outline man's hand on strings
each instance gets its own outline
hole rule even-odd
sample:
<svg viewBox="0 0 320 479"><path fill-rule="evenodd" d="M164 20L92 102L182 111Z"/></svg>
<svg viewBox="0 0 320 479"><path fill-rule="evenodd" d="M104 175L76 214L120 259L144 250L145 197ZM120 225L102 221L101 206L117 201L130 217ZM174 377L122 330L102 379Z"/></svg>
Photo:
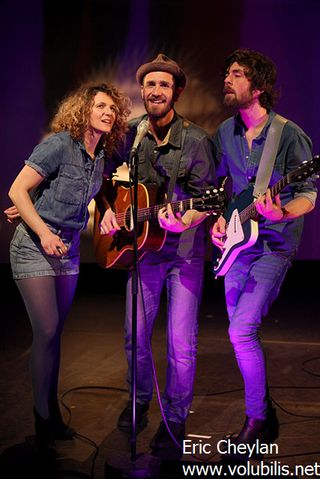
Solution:
<svg viewBox="0 0 320 479"><path fill-rule="evenodd" d="M185 223L182 218L179 212L174 215L170 202L165 207L161 208L158 213L158 220L161 227L166 230L171 232L180 233L188 229L190 225Z"/></svg>
<svg viewBox="0 0 320 479"><path fill-rule="evenodd" d="M222 216L221 215L213 225L210 230L211 239L214 245L218 247L221 250L223 250L226 236L226 221L224 217Z"/></svg>
<svg viewBox="0 0 320 479"><path fill-rule="evenodd" d="M280 221L283 217L283 212L281 208L280 195L276 195L272 200L270 189L268 189L265 195L263 195L256 200L255 204L257 212L266 218L272 221Z"/></svg>
<svg viewBox="0 0 320 479"><path fill-rule="evenodd" d="M112 236L118 231L121 229L116 219L116 215L115 214L110 207L105 212L105 213L99 225L100 233L102 235L108 235Z"/></svg>

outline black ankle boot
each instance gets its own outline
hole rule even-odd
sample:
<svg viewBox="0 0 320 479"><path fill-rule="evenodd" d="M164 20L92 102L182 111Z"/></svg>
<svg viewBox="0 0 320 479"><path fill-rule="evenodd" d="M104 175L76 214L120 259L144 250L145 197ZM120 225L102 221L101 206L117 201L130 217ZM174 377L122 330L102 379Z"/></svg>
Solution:
<svg viewBox="0 0 320 479"><path fill-rule="evenodd" d="M244 425L238 436L232 441L238 444L254 444L257 439L258 439L260 443L268 444L272 444L279 436L279 424L275 408L269 407L267 412L267 416L265 420L246 417Z"/></svg>
<svg viewBox="0 0 320 479"><path fill-rule="evenodd" d="M245 420L244 424L240 432L237 436L225 437L222 455L222 460L228 462L243 462L249 459L250 455L250 450L243 450L244 445L249 445L251 446L255 444L257 440L260 440L260 436L265 424L265 420L259 419L251 418L247 416ZM259 452L258 455L254 454L253 458L257 458L259 456ZM239 450L237 446L241 446L241 451Z"/></svg>
<svg viewBox="0 0 320 479"><path fill-rule="evenodd" d="M251 446L255 444L258 439L260 444L271 444L279 437L279 424L276 413L276 409L268 406L267 416L266 419L258 419L246 417L245 422L238 436L229 438L228 440L232 446L232 445L246 444ZM224 459L228 460L232 459L238 461L243 461L248 459L248 455L235 452L234 451L233 447L229 447L233 452L229 453L223 452ZM260 457L260 453L258 451L254 453L254 457Z"/></svg>
<svg viewBox="0 0 320 479"><path fill-rule="evenodd" d="M71 427L64 423L60 410L59 405L57 398L53 398L49 400L49 408L50 420L52 425L53 435L54 439L61 440L70 440L74 438L76 431Z"/></svg>
<svg viewBox="0 0 320 479"><path fill-rule="evenodd" d="M260 438L261 431L263 430L266 421L262 419L258 419L247 417L246 418L245 422L238 436L232 442L239 444L250 444L250 445L254 444L256 440Z"/></svg>
<svg viewBox="0 0 320 479"><path fill-rule="evenodd" d="M274 442L279 436L279 423L276 412L276 409L270 405L268 408L267 415L264 425L260 433L260 442L270 444Z"/></svg>
<svg viewBox="0 0 320 479"><path fill-rule="evenodd" d="M33 409L35 420L35 429L36 435L35 440L37 447L41 450L47 450L55 448L54 436L51 422L50 418L45 419L37 412L35 408Z"/></svg>

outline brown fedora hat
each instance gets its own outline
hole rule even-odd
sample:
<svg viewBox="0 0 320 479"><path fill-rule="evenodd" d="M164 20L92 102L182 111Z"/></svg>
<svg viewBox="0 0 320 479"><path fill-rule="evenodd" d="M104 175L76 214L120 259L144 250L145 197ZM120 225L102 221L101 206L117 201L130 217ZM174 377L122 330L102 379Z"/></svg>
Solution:
<svg viewBox="0 0 320 479"><path fill-rule="evenodd" d="M176 81L176 86L184 88L186 84L186 77L183 71L176 62L171 59L167 56L160 52L155 59L150 62L144 64L139 67L136 73L136 78L139 84L142 84L144 76L148 73L156 71L162 71L170 73L175 77Z"/></svg>

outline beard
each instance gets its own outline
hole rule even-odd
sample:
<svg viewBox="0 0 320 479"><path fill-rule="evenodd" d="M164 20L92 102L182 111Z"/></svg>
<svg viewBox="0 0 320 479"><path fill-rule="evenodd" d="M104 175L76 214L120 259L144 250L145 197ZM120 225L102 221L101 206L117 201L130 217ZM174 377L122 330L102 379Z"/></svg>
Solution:
<svg viewBox="0 0 320 479"><path fill-rule="evenodd" d="M239 96L238 96L234 93L225 94L223 103L227 106L239 109L245 109L251 106L255 101L255 99L251 91L247 91L249 92L243 93Z"/></svg>
<svg viewBox="0 0 320 479"><path fill-rule="evenodd" d="M157 119L166 117L167 114L173 109L174 105L174 101L166 102L158 104L155 104L144 98L143 100L144 106L149 116L153 118L157 118Z"/></svg>

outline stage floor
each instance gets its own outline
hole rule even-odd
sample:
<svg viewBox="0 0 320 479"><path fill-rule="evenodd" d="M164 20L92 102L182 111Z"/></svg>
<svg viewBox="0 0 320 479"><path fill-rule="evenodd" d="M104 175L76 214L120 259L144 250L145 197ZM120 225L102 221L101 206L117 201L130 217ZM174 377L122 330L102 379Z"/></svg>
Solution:
<svg viewBox="0 0 320 479"><path fill-rule="evenodd" d="M97 479L116 477L106 465L128 460L132 451L128 436L116 429L118 416L128 400L126 381L126 363L123 345L123 332L125 273L117 270L103 270L95 264L83 263L81 267L80 280L75 300L63 334L60 392L61 399L68 409L62 408L65 419L70 421L79 434L73 441L56 443L59 455L54 465L39 460L33 454L33 430L32 399L28 366L31 340L31 330L22 302L11 277L8 265L1 265L2 285L0 371L0 390L1 398L0 419L1 477L5 479L24 476L50 478L84 477ZM280 436L277 442L278 452L262 458L265 468L259 476L239 468L239 476L224 470L206 473L208 477L283 477L288 467L293 477L320 477L320 358L319 291L318 282L313 279L318 275L320 263L297 261L289 273L281 293L264 323L262 334L267 356L270 393L275 403L280 424ZM192 477L183 473L182 464L220 464L221 458L217 452L217 443L228 433L235 433L241 428L244 418L243 387L227 335L227 324L222 280L213 280L208 263L205 278L205 285L199 320L198 358L192 410L187 423L187 433L193 444L201 440L210 444L211 454L184 455L182 462L163 460L157 470L160 478ZM166 363L165 300L163 302L152 340L153 354L160 391L164 385ZM158 426L161 416L156 393L150 407L148 427L136 437L136 457L150 457L149 443ZM194 470L193 477L205 477L203 468L201 473Z"/></svg>

